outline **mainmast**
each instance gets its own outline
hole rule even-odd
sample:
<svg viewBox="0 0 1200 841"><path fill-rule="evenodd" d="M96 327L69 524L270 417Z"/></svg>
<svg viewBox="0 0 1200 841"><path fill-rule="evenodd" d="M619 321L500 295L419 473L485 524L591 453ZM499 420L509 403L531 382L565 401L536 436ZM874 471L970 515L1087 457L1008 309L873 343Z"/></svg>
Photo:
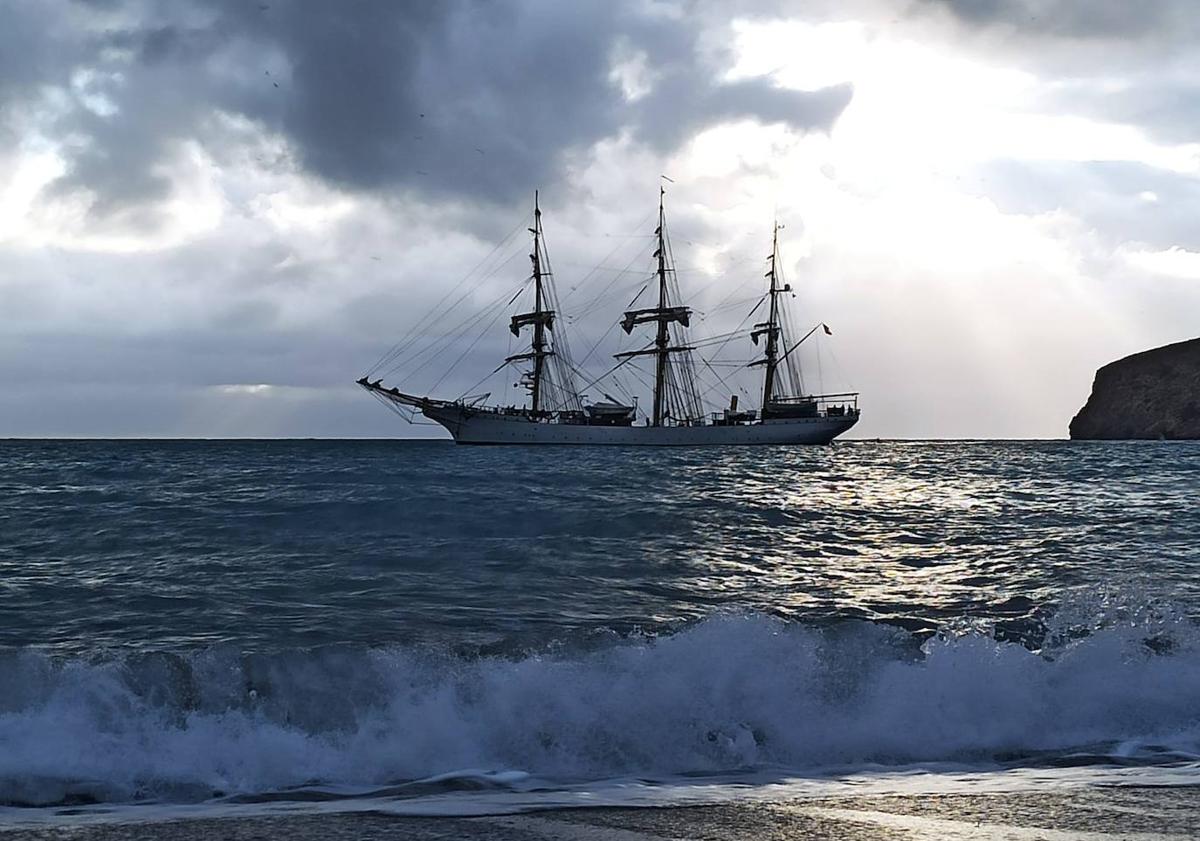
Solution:
<svg viewBox="0 0 1200 841"><path fill-rule="evenodd" d="M765 276L769 278L770 284L768 293L770 297L769 314L766 322L755 324L751 336L752 341L757 345L759 336L766 335L766 343L764 357L752 364L765 366L762 402L762 410L765 411L774 398L776 375L779 359L779 338L781 334L779 303L779 295L791 290L790 285L779 286L776 266L778 259L778 235L779 225L776 221L773 232L773 250L768 259L768 270Z"/></svg>
<svg viewBox="0 0 1200 841"><path fill-rule="evenodd" d="M656 230L657 246L654 256L657 260L656 274L659 288L658 307L624 312L622 327L627 334L631 333L634 326L641 323L657 322L657 329L654 344L651 348L616 354L616 359L642 355L654 355L656 359L652 417L652 426L661 426L666 418L666 395L669 355L691 349L685 346L671 347L669 325L675 321L685 327L689 326L691 310L683 306L670 306L669 298L668 273L675 271L668 265L667 248L665 237L665 218L664 203L665 189L660 186L660 199L658 225Z"/></svg>
<svg viewBox="0 0 1200 841"><path fill-rule="evenodd" d="M537 190L535 193L534 226L528 229L533 236L533 249L530 255L535 292L535 306L533 311L514 315L511 320L510 329L514 336L519 336L521 328L526 325L534 325L530 352L508 357L505 361L532 360L533 368L528 385L531 395L531 410L534 415L542 414L542 390L546 358L553 353L547 349L546 330L552 327L555 312L544 308L547 297L544 287L544 281L541 214Z"/></svg>

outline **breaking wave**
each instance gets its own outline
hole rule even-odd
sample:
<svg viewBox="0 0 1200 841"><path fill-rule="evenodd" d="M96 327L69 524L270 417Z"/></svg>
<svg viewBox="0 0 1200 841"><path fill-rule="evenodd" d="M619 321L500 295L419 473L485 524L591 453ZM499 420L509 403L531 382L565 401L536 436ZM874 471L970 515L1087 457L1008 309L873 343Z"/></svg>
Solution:
<svg viewBox="0 0 1200 841"><path fill-rule="evenodd" d="M1200 756L1200 632L1186 620L1125 618L1108 626L1052 635L1041 651L997 640L981 628L942 633L920 645L902 632L860 621L820 629L756 616L716 616L667 636L615 638L583 649L562 647L516 657L461 657L425 648L334 648L255 655L223 650L56 659L28 650L0 653L0 802L15 805L152 800L196 802L208 799L329 786L387 787L438 777L501 785L526 773L545 781L597 780L619 776L659 777L783 769L803 773L835 768L955 762L968 764L1172 761ZM485 769L493 774L452 776L459 769Z"/></svg>

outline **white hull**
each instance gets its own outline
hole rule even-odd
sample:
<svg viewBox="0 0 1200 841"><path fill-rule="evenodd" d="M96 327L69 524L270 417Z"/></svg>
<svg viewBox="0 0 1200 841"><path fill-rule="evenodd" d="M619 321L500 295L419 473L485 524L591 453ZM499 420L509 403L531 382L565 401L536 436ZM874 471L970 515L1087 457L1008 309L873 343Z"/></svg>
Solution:
<svg viewBox="0 0 1200 841"><path fill-rule="evenodd" d="M761 445L772 444L827 444L853 426L858 420L857 415L778 420L743 425L678 427L610 426L539 422L518 414L508 415L474 411L457 406L424 407L423 414L448 429L455 441L459 444L661 446Z"/></svg>

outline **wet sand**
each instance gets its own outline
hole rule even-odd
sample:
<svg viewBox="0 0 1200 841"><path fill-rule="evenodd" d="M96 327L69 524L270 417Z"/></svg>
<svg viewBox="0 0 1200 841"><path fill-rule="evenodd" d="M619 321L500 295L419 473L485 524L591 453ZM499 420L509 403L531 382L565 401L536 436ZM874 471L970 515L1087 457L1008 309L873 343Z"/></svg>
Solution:
<svg viewBox="0 0 1200 841"><path fill-rule="evenodd" d="M21 839L89 841L181 841L349 840L362 841L477 839L497 841L662 841L788 841L796 838L817 841L891 841L897 839L1011 839L1015 841L1106 841L1110 839L1200 839L1200 787L1086 787L1050 793L956 794L852 797L736 803L696 807L576 809L503 816L459 818L397 816L374 813L185 820L164 822L6 829L0 835L5 841Z"/></svg>

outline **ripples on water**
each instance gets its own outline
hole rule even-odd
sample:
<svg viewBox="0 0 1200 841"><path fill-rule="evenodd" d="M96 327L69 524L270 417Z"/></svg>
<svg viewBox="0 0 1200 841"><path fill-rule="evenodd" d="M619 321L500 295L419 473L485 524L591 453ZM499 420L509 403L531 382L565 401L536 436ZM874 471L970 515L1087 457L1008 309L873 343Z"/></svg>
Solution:
<svg viewBox="0 0 1200 841"><path fill-rule="evenodd" d="M958 620L999 620L1002 633L1029 634L1067 592L1106 587L1197 607L1196 538L1200 523L1200 447L1188 444L978 443L847 443L821 448L638 450L466 448L440 443L338 442L9 442L0 444L0 599L0 643L76 651L102 646L166 647L221 642L256 648L353 642L376 644L431 639L490 644L560 636L572 630L653 628L729 608L813 621L863 617L928 631Z"/></svg>
<svg viewBox="0 0 1200 841"><path fill-rule="evenodd" d="M389 798L446 784L554 790L629 774L660 781L751 772L768 777L929 763L986 768L1007 764L1184 763L1200 760L1199 446L1193 444L971 443L841 443L834 447L682 450L459 448L437 442L0 442L0 808L84 801L207 801L215 797L297 799L386 790Z"/></svg>

